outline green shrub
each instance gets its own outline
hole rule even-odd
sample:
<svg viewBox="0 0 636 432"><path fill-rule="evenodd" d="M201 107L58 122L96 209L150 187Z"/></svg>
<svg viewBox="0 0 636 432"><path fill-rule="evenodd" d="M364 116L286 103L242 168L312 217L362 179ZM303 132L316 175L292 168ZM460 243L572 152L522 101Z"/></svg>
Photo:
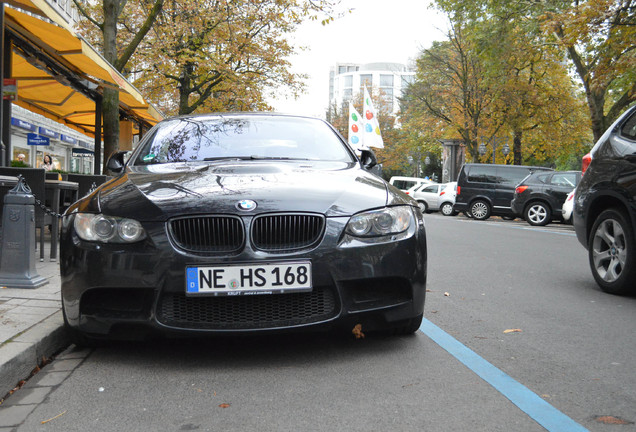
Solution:
<svg viewBox="0 0 636 432"><path fill-rule="evenodd" d="M13 167L19 167L26 168L30 167L30 165L23 161L16 160L12 160L10 166Z"/></svg>

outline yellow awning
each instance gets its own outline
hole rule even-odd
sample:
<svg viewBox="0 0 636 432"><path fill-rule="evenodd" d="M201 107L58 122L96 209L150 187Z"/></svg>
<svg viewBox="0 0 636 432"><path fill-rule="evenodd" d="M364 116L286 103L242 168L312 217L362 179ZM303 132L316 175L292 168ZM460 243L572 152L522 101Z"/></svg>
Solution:
<svg viewBox="0 0 636 432"><path fill-rule="evenodd" d="M149 103L143 97L139 91L133 86L84 40L69 29L63 28L10 8L5 8L5 22L7 27L27 44L14 41L11 78L17 79L18 95L17 104L25 108L67 125L85 134L94 136L95 110L95 101L69 84L69 79L75 80L85 87L96 93L101 93L102 88L107 87L118 89L120 94L120 108L136 120L153 125L164 117ZM26 8L43 8L46 3L41 0L17 0L11 3L19 3Z"/></svg>

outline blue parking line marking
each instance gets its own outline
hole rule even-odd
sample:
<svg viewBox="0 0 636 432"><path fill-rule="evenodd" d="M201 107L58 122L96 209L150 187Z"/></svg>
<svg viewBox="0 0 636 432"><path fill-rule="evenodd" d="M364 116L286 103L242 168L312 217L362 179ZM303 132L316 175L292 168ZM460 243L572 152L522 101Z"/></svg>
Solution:
<svg viewBox="0 0 636 432"><path fill-rule="evenodd" d="M555 408L533 392L491 364L427 319L423 319L422 324L419 330L448 352L502 394L540 425L550 432L590 432Z"/></svg>

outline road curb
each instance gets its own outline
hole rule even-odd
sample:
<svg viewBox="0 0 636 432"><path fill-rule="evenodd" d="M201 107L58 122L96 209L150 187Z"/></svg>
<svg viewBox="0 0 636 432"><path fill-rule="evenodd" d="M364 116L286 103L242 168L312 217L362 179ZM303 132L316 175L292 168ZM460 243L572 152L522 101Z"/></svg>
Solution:
<svg viewBox="0 0 636 432"><path fill-rule="evenodd" d="M0 383L0 398L16 387L20 380L27 379L35 367L42 363L42 358L48 358L70 343L67 333L64 328L61 309L18 336L0 346Z"/></svg>

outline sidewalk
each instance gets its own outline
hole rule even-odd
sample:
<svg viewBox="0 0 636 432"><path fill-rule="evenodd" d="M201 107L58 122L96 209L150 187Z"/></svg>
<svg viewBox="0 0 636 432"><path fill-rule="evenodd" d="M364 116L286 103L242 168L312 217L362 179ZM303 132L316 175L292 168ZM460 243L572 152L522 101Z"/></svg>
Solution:
<svg viewBox="0 0 636 432"><path fill-rule="evenodd" d="M19 381L28 378L31 372L36 366L41 365L43 357L48 358L69 343L63 328L60 294L61 285L59 267L59 262L49 261L50 242L48 240L45 244L45 261L39 262L39 249L36 253L36 267L38 274L48 280L48 284L34 289L22 289L7 287L0 287L0 399L17 385Z"/></svg>

